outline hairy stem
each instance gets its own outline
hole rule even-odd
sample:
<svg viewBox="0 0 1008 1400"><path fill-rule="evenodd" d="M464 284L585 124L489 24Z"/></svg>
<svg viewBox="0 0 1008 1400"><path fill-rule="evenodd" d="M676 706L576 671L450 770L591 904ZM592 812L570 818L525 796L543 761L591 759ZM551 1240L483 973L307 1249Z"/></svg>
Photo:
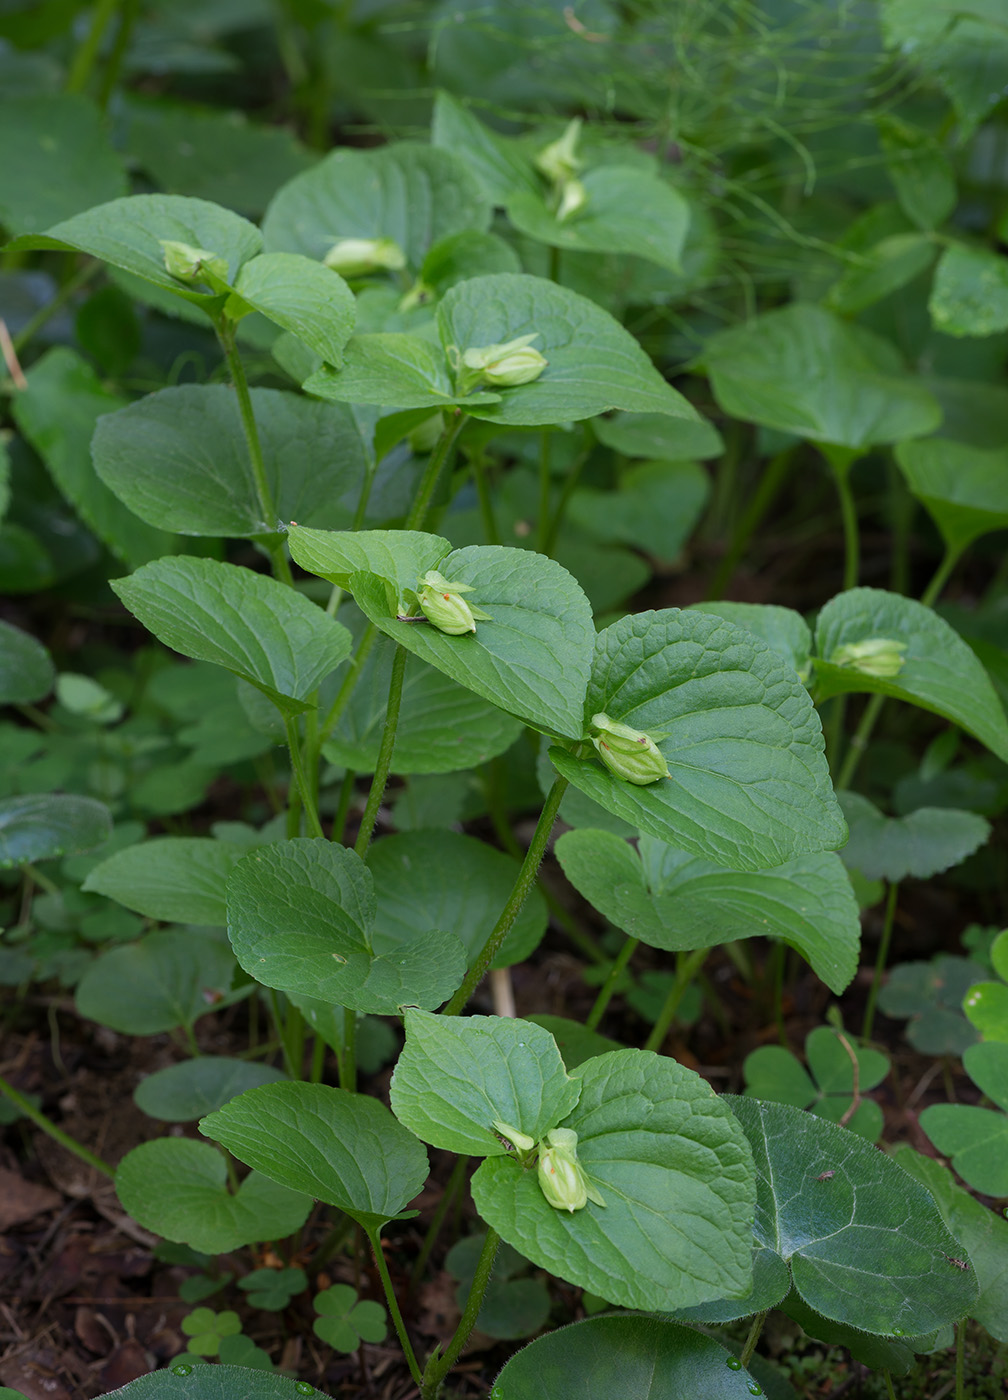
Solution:
<svg viewBox="0 0 1008 1400"><path fill-rule="evenodd" d="M638 939L627 937L613 962L585 1022L585 1028L592 1031L596 1029L609 1002L617 989L623 972L639 943Z"/></svg>
<svg viewBox="0 0 1008 1400"><path fill-rule="evenodd" d="M41 1110L36 1107L4 1078L0 1077L0 1092L10 1099L22 1113L62 1146L96 1170L111 1178L115 1175L114 1169L52 1122Z"/></svg>
<svg viewBox="0 0 1008 1400"><path fill-rule="evenodd" d="M681 1001L695 973L706 958L710 950L703 947L681 957L677 965L676 977L664 1004L643 1048L655 1052L659 1051L672 1024Z"/></svg>
<svg viewBox="0 0 1008 1400"><path fill-rule="evenodd" d="M324 834L313 793L312 784L304 763L296 721L293 716L285 716L287 740L296 787L313 837L324 838Z"/></svg>
<svg viewBox="0 0 1008 1400"><path fill-rule="evenodd" d="M883 926L872 983L868 992L861 1034L863 1040L869 1039L872 1033L877 998L887 960L894 922L899 893L899 882L894 882L889 885L886 903Z"/></svg>
<svg viewBox="0 0 1008 1400"><path fill-rule="evenodd" d="M409 515L406 520L404 528L408 530L421 530L426 519L444 467L465 421L465 415L458 409L449 410L449 419L430 457Z"/></svg>
<svg viewBox="0 0 1008 1400"><path fill-rule="evenodd" d="M427 1392L423 1390L424 1378L420 1370L412 1344L408 1336L382 1250L378 1230L374 1227L364 1229L371 1246L376 1266L381 1280L389 1311L412 1377L425 1396Z"/></svg>
<svg viewBox="0 0 1008 1400"><path fill-rule="evenodd" d="M492 1228L488 1227L487 1234L476 1268L471 1289L462 1316L455 1333L442 1356L435 1354L428 1361L421 1384L421 1400L435 1400L442 1381L458 1358L476 1323L490 1279L500 1237Z"/></svg>
<svg viewBox="0 0 1008 1400"><path fill-rule="evenodd" d="M453 1015L459 1014L485 975L522 908L535 881L568 781L558 775L549 791L523 862L504 908L483 948L458 989L445 1007L442 1014Z"/></svg>
<svg viewBox="0 0 1008 1400"><path fill-rule="evenodd" d="M373 833L388 777L396 736L407 653L404 647L397 645L393 661L384 728L376 766L354 849L362 859L365 855Z"/></svg>

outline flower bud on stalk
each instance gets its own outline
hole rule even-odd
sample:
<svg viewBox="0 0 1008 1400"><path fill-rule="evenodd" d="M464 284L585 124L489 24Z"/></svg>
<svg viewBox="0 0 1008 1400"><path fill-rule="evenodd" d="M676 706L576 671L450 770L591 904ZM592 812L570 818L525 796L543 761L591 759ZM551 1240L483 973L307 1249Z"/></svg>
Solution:
<svg viewBox="0 0 1008 1400"><path fill-rule="evenodd" d="M569 1129L556 1128L549 1131L545 1140L548 1146L540 1148L537 1171L540 1187L548 1203L556 1209L571 1212L583 1208L589 1200L604 1208L606 1203L592 1185L577 1159L577 1133Z"/></svg>
<svg viewBox="0 0 1008 1400"><path fill-rule="evenodd" d="M391 238L345 238L337 241L323 257L323 264L345 277L358 277L385 270L399 271L406 266L405 256L398 244Z"/></svg>
<svg viewBox="0 0 1008 1400"><path fill-rule="evenodd" d="M535 158L535 164L538 170L556 185L564 185L575 177L583 163L576 155L576 147L582 123L580 118L574 118L569 124L560 138L544 147Z"/></svg>
<svg viewBox="0 0 1008 1400"><path fill-rule="evenodd" d="M502 343L466 349L459 358L458 393L465 394L481 384L495 388L516 387L533 381L540 376L549 361L530 345L540 334L536 332Z"/></svg>
<svg viewBox="0 0 1008 1400"><path fill-rule="evenodd" d="M557 222L564 222L573 217L583 209L588 201L588 194L582 182L577 179L571 179L562 186L560 201L556 213Z"/></svg>
<svg viewBox="0 0 1008 1400"><path fill-rule="evenodd" d="M508 1140L516 1150L522 1153L527 1153L535 1147L535 1138L521 1132L510 1125L499 1120L493 1120L493 1126L497 1133Z"/></svg>
<svg viewBox="0 0 1008 1400"><path fill-rule="evenodd" d="M170 275L181 281L190 282L200 281L211 286L210 277L227 284L229 272L228 262L225 258L207 250L173 240L159 240L164 252L164 266Z"/></svg>
<svg viewBox="0 0 1008 1400"><path fill-rule="evenodd" d="M592 736L592 741L603 763L616 777L636 785L648 785L661 779L671 777L667 764L653 737L646 732L612 720L603 711L592 716L591 727L599 732Z"/></svg>
<svg viewBox="0 0 1008 1400"><path fill-rule="evenodd" d="M417 599L421 610L430 623L439 630L449 635L462 635L476 632L476 620L491 620L490 615L471 605L460 595L473 591L473 586L466 584L449 582L437 570L430 570L420 579L417 594Z"/></svg>
<svg viewBox="0 0 1008 1400"><path fill-rule="evenodd" d="M854 669L868 676L881 679L891 679L899 675L905 663L904 653L908 644L886 638L871 638L860 642L845 644L837 648L827 660L832 665Z"/></svg>

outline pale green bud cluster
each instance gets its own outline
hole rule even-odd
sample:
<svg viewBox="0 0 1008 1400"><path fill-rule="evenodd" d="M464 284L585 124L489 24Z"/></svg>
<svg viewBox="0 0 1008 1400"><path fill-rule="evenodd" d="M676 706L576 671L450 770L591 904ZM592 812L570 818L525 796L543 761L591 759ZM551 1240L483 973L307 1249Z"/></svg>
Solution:
<svg viewBox="0 0 1008 1400"><path fill-rule="evenodd" d="M605 1203L599 1192L592 1185L577 1157L578 1134L571 1129L555 1128L546 1133L546 1147L540 1146L537 1170L539 1185L548 1203L556 1209L571 1212L583 1208L589 1200L604 1209Z"/></svg>
<svg viewBox="0 0 1008 1400"><path fill-rule="evenodd" d="M539 338L539 332L534 332L507 342L469 348L457 355L458 371L458 393L464 395L481 384L495 388L514 387L532 382L540 376L548 361L540 352L532 348L532 342Z"/></svg>
<svg viewBox="0 0 1008 1400"><path fill-rule="evenodd" d="M226 259L207 250L174 240L159 240L164 253L164 266L169 274L181 281L206 283L212 285L211 278L227 283L230 269Z"/></svg>
<svg viewBox="0 0 1008 1400"><path fill-rule="evenodd" d="M553 183L559 186L574 178L582 166L582 161L576 156L576 148L582 123L580 118L574 118L568 125L561 137L541 149L535 159L536 168Z"/></svg>
<svg viewBox="0 0 1008 1400"><path fill-rule="evenodd" d="M405 254L392 238L344 238L337 241L323 257L323 264L347 278L364 276L376 272L389 270L396 271L403 269L406 264Z"/></svg>
<svg viewBox="0 0 1008 1400"><path fill-rule="evenodd" d="M828 658L829 664L854 669L868 676L880 679L892 679L899 675L905 663L904 654L908 644L887 638L871 638L860 642L841 645Z"/></svg>
<svg viewBox="0 0 1008 1400"><path fill-rule="evenodd" d="M552 183L555 215L558 222L563 222L573 217L584 208L588 201L587 191L577 176L583 164L576 154L576 148L581 126L580 118L576 118L571 121L561 137L541 150L535 160L536 167Z"/></svg>
<svg viewBox="0 0 1008 1400"><path fill-rule="evenodd" d="M535 1139L500 1120L495 1119L492 1126L501 1136L509 1141L517 1151L523 1154L529 1153L535 1146Z"/></svg>
<svg viewBox="0 0 1008 1400"><path fill-rule="evenodd" d="M417 599L420 609L429 622L439 630L449 635L462 635L476 632L476 620L491 620L490 615L468 603L462 595L474 591L472 585L450 582L436 570L430 570L419 580Z"/></svg>
<svg viewBox="0 0 1008 1400"><path fill-rule="evenodd" d="M632 784L644 786L671 776L667 764L652 735L610 719L603 711L592 715L591 728L598 732L592 735L592 742L605 766L617 777Z"/></svg>

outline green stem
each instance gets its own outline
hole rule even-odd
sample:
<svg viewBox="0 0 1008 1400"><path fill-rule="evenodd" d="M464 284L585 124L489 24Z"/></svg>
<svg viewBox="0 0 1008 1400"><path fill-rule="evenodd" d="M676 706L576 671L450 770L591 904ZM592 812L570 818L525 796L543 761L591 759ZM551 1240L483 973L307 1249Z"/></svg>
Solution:
<svg viewBox="0 0 1008 1400"><path fill-rule="evenodd" d="M889 1400L897 1400L893 1386L891 1374L888 1369L883 1369L883 1375L886 1387L886 1393Z"/></svg>
<svg viewBox="0 0 1008 1400"><path fill-rule="evenodd" d="M850 486L850 467L853 457L834 452L826 454L832 468L841 511L845 544L843 586L844 592L857 586L860 565L859 560L859 532L856 506Z"/></svg>
<svg viewBox="0 0 1008 1400"><path fill-rule="evenodd" d="M371 1246L374 1259L381 1280L389 1311L412 1377L418 1387L423 1388L424 1380L405 1326L381 1247L378 1229L373 1227L369 1228L365 1227L365 1232Z"/></svg>
<svg viewBox="0 0 1008 1400"><path fill-rule="evenodd" d="M300 1078L298 1070L288 1044L286 1033L285 1019L282 1012L279 993L274 989L269 989L269 1002L271 1013L271 1018L279 1040L285 1069L289 1078L296 1081Z"/></svg>
<svg viewBox="0 0 1008 1400"><path fill-rule="evenodd" d="M669 992L659 1015L644 1045L644 1049L658 1052L673 1022L680 1003L697 969L702 965L710 950L706 949L698 949L681 958L677 966L675 981Z"/></svg>
<svg viewBox="0 0 1008 1400"><path fill-rule="evenodd" d="M119 7L120 0L99 0L94 10L88 31L75 52L66 80L65 89L66 93L81 93L85 91L105 32Z"/></svg>
<svg viewBox="0 0 1008 1400"><path fill-rule="evenodd" d="M955 1378L955 1400L964 1400L965 1395L964 1384L965 1336L965 1319L961 1319L956 1325Z"/></svg>
<svg viewBox="0 0 1008 1400"><path fill-rule="evenodd" d="M371 840L388 777L396 735L407 654L405 648L397 644L393 660L384 728L376 766L354 849L357 855L363 858Z"/></svg>
<svg viewBox="0 0 1008 1400"><path fill-rule="evenodd" d="M483 531L488 545L500 545L500 538L494 513L492 499L486 475L486 456L480 448L472 454L471 465L478 499Z"/></svg>
<svg viewBox="0 0 1008 1400"><path fill-rule="evenodd" d="M873 694L867 703L857 728L851 738L838 777L833 785L839 790L844 790L849 788L876 724L886 697L881 694Z"/></svg>
<svg viewBox="0 0 1008 1400"><path fill-rule="evenodd" d="M296 1071L296 1078L299 1082L303 1077L303 1064L305 1040L305 1021L300 1009L288 1000L285 1019L285 1036L289 1049L289 1054Z"/></svg>
<svg viewBox="0 0 1008 1400"><path fill-rule="evenodd" d="M312 1085L321 1083L323 1075L325 1062L326 1043L322 1036L315 1034L313 1038L312 1055L309 1076L309 1081Z"/></svg>
<svg viewBox="0 0 1008 1400"><path fill-rule="evenodd" d="M763 520L787 479L796 451L792 445L771 458L762 472L756 488L744 512L735 524L729 545L716 570L707 593L708 600L716 600L721 598L737 567L753 534Z"/></svg>
<svg viewBox="0 0 1008 1400"><path fill-rule="evenodd" d="M356 1012L344 1007L342 1047L339 1069L340 1087L350 1093L356 1092L357 1068L356 1042L357 1024Z"/></svg>
<svg viewBox="0 0 1008 1400"><path fill-rule="evenodd" d="M457 1159L448 1182L442 1194L430 1223L410 1276L409 1291L413 1290L417 1285L435 1245L452 1202L464 1182L469 1158L462 1156Z"/></svg>
<svg viewBox="0 0 1008 1400"><path fill-rule="evenodd" d="M568 472L546 536L543 552L552 557L560 527L570 500L580 479L583 468L588 458L589 452L585 451L575 461Z"/></svg>
<svg viewBox="0 0 1008 1400"><path fill-rule="evenodd" d="M445 464L465 421L465 415L457 408L449 411L450 417L430 457L411 510L403 528L409 530L421 530L426 518Z"/></svg>
<svg viewBox="0 0 1008 1400"><path fill-rule="evenodd" d="M585 1022L586 1029L594 1031L597 1027L608 1004L616 990L624 970L639 944L638 939L628 937L611 965L608 974L599 991L594 1004Z"/></svg>
<svg viewBox="0 0 1008 1400"><path fill-rule="evenodd" d="M106 110L118 79L139 11L139 0L124 0L115 39L105 67L98 96L98 103L102 111Z"/></svg>
<svg viewBox="0 0 1008 1400"><path fill-rule="evenodd" d="M331 834L331 841L342 844L351 802L353 797L356 774L353 770L347 769L341 783L336 812L333 819Z"/></svg>
<svg viewBox="0 0 1008 1400"><path fill-rule="evenodd" d="M305 767L295 720L294 716L285 716L287 740L296 787L313 837L324 839L324 832L313 796L311 783Z"/></svg>
<svg viewBox="0 0 1008 1400"><path fill-rule="evenodd" d="M12 339L14 349L17 354L27 345L39 330L101 270L102 264L97 261L90 261L60 286L51 300L38 310Z"/></svg>
<svg viewBox="0 0 1008 1400"><path fill-rule="evenodd" d="M872 1031L877 998L888 956L899 892L899 881L890 884L887 896L882 933L874 971L873 980L868 993L861 1033L862 1040L869 1040Z"/></svg>
<svg viewBox="0 0 1008 1400"><path fill-rule="evenodd" d="M215 322L216 331L228 365L236 395L259 505L265 529L270 532L264 543L270 555L277 578L288 584L292 584L292 577L284 548L277 534L278 515L267 473L244 365L237 347L235 322L225 315L220 315Z"/></svg>
<svg viewBox="0 0 1008 1400"><path fill-rule="evenodd" d="M743 1367L747 1367L751 1359L763 1327L768 1310L765 1310L755 1316L752 1323L739 1359Z"/></svg>
<svg viewBox="0 0 1008 1400"><path fill-rule="evenodd" d="M320 748L324 745L347 705L350 699L364 663L377 638L378 630L374 623L369 623L362 634L355 653L331 706L319 730L318 740Z"/></svg>
<svg viewBox="0 0 1008 1400"><path fill-rule="evenodd" d="M921 596L920 600L925 606L932 607L939 596L962 555L963 547L955 548L947 545L944 555L935 573Z"/></svg>
<svg viewBox="0 0 1008 1400"><path fill-rule="evenodd" d="M525 857L505 906L483 948L458 989L443 1010L443 1014L458 1015L485 975L522 908L535 881L568 781L558 775L547 796Z"/></svg>
<svg viewBox="0 0 1008 1400"><path fill-rule="evenodd" d="M55 1125L41 1110L37 1108L5 1079L0 1076L0 1092L10 1099L22 1113L62 1146L96 1170L111 1178L115 1175L114 1169L84 1146Z"/></svg>
<svg viewBox="0 0 1008 1400"><path fill-rule="evenodd" d="M540 434L539 477L539 500L537 530L539 553L545 553L550 527L551 461L551 445L550 434L547 429L541 429Z"/></svg>
<svg viewBox="0 0 1008 1400"><path fill-rule="evenodd" d="M421 1400L436 1400L441 1383L458 1358L476 1323L490 1280L500 1237L492 1228L488 1227L487 1234L476 1268L472 1284L460 1322L444 1354L439 1357L435 1351L427 1363L421 1384Z"/></svg>

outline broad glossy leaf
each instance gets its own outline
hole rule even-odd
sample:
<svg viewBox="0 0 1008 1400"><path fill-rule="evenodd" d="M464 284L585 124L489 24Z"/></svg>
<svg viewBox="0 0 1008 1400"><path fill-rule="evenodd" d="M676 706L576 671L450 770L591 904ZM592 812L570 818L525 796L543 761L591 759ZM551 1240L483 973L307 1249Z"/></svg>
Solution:
<svg viewBox="0 0 1008 1400"><path fill-rule="evenodd" d="M3 184L0 190L0 222L13 235L44 229L53 223L125 193L128 182L121 162L108 140L101 112L90 100L78 94L63 93L34 96L10 96L0 103L0 147L6 152Z"/></svg>
<svg viewBox="0 0 1008 1400"><path fill-rule="evenodd" d="M459 398L442 348L414 334L393 331L358 334L348 343L341 368L337 371L324 365L304 381L305 391L320 398L356 404L376 405L387 410L426 409L432 411L463 404L467 411L499 402L500 393L484 390Z"/></svg>
<svg viewBox="0 0 1008 1400"><path fill-rule="evenodd" d="M258 1172L345 1211L367 1229L376 1228L395 1216L420 1192L428 1174L427 1154L418 1140L397 1122L390 1111L376 1099L321 1085L279 1083L252 1089L201 1121L200 1131L219 1142Z"/></svg>
<svg viewBox="0 0 1008 1400"><path fill-rule="evenodd" d="M593 420L591 429L601 443L628 457L672 461L687 461L696 458L703 459L720 455L724 449L723 440L712 424L705 420L670 419L666 414L617 412L610 417L600 417Z"/></svg>
<svg viewBox="0 0 1008 1400"><path fill-rule="evenodd" d="M957 188L951 162L942 144L930 133L889 114L884 114L875 120L887 169L903 211L918 228L929 232L942 224L955 208L957 200Z"/></svg>
<svg viewBox="0 0 1008 1400"><path fill-rule="evenodd" d="M936 79L956 108L964 141L970 137L976 124L1001 100L1005 66L1008 61L1008 38L1004 30L1004 15L1000 0L943 0L924 6L913 0L882 0L880 15L883 36L889 47L898 47L911 62L925 74Z"/></svg>
<svg viewBox="0 0 1008 1400"><path fill-rule="evenodd" d="M954 1183L951 1172L934 1159L916 1152L908 1144L900 1143L893 1150L894 1159L930 1191L949 1229L962 1244L967 1254L960 1256L969 1263L975 1273L981 1296L971 1309L971 1316L978 1321L999 1341L1008 1341L1008 1220L994 1210L984 1205Z"/></svg>
<svg viewBox="0 0 1008 1400"><path fill-rule="evenodd" d="M587 1028L582 1022L555 1015L537 1013L527 1018L550 1033L556 1042L568 1072L593 1057L622 1048L619 1042Z"/></svg>
<svg viewBox="0 0 1008 1400"><path fill-rule="evenodd" d="M709 478L702 468L691 462L645 461L622 474L617 490L609 491L583 488L575 492L569 504L568 517L600 539L624 543L645 550L661 559L676 559L697 521L709 494Z"/></svg>
<svg viewBox="0 0 1008 1400"><path fill-rule="evenodd" d="M918 601L878 589L858 588L839 594L824 607L817 620L815 676L817 700L849 691L873 692L908 701L953 721L977 737L998 757L1008 760L1008 720L984 668L972 650L946 622ZM895 677L879 679L850 666L838 666L830 662L839 647L883 637L906 645L901 669Z"/></svg>
<svg viewBox="0 0 1008 1400"><path fill-rule="evenodd" d="M43 233L26 234L9 245L12 249L71 249L83 252L172 292L183 299L205 307L219 302L221 298L178 281L166 271L161 240L182 242L209 251L228 260L230 282L242 264L260 252L263 240L257 228L237 215L207 201L167 195L135 195L105 203L50 227Z"/></svg>
<svg viewBox="0 0 1008 1400"><path fill-rule="evenodd" d="M958 1174L977 1191L996 1197L1008 1196L1008 1042L986 1041L969 1047L963 1053L963 1065L979 1089L997 1105L997 1109L984 1108L963 1104L933 1104L924 1109L920 1116L921 1126L938 1151L949 1158Z"/></svg>
<svg viewBox="0 0 1008 1400"><path fill-rule="evenodd" d="M786 1264L774 1251L756 1246L753 1251L753 1276L751 1289L741 1297L715 1300L690 1307L675 1309L671 1315L678 1321L697 1322L703 1325L719 1324L747 1317L779 1305L790 1290L790 1275Z"/></svg>
<svg viewBox="0 0 1008 1400"><path fill-rule="evenodd" d="M899 444L894 454L910 491L927 509L949 548L958 552L989 531L1008 528L1008 449L985 450L938 437Z"/></svg>
<svg viewBox="0 0 1008 1400"><path fill-rule="evenodd" d="M230 872L247 851L243 845L209 838L166 836L143 841L116 852L89 872L82 888L89 892L105 895L128 908L154 919L212 926L226 924L225 889Z"/></svg>
<svg viewBox="0 0 1008 1400"><path fill-rule="evenodd" d="M234 392L223 385L186 385L157 391L99 420L91 446L95 467L102 480L132 512L150 523L158 522L186 535L248 537L267 533L276 526L263 518ZM350 492L358 494L369 465L369 455L351 411L342 405L317 403L292 393L257 388L250 391L269 484L280 519L327 526L338 524L340 498Z"/></svg>
<svg viewBox="0 0 1008 1400"><path fill-rule="evenodd" d="M0 869L87 851L101 845L110 835L112 828L111 814L103 803L93 798L71 794L48 792L9 797L0 801Z"/></svg>
<svg viewBox="0 0 1008 1400"><path fill-rule="evenodd" d="M758 934L779 939L796 948L831 989L839 994L856 974L860 931L857 904L839 856L822 852L798 858L770 870L753 873L730 871L646 836L641 836L639 854L626 842L608 832L582 829L565 833L556 844L556 856L576 889L614 924L649 945L671 951L709 947Z"/></svg>
<svg viewBox="0 0 1008 1400"><path fill-rule="evenodd" d="M770 604L754 604L719 600L714 602L703 602L693 605L693 610L718 616L743 628L761 639L776 653L790 662L801 679L808 675L813 634L801 614L789 608Z"/></svg>
<svg viewBox="0 0 1008 1400"><path fill-rule="evenodd" d="M324 677L349 655L351 640L348 630L294 590L265 575L215 560L186 558L160 560L144 566L129 577L112 581L112 588L125 604L162 643L194 659L215 662L258 688L289 714L308 709L306 700Z"/></svg>
<svg viewBox="0 0 1008 1400"><path fill-rule="evenodd" d="M220 1364L202 1365L181 1361L168 1368L141 1376L108 1395L119 1400L307 1400L326 1400L321 1392L274 1371L267 1372L246 1366Z"/></svg>
<svg viewBox="0 0 1008 1400"><path fill-rule="evenodd" d="M475 277L501 273L520 273L521 262L513 248L495 233L466 229L442 239L431 247L421 264L419 282L428 290L427 295L442 296L455 283Z"/></svg>
<svg viewBox="0 0 1008 1400"><path fill-rule="evenodd" d="M991 335L1008 329L1008 257L987 248L954 242L945 249L938 263L928 305L934 327L944 334L958 337Z"/></svg>
<svg viewBox="0 0 1008 1400"><path fill-rule="evenodd" d="M410 1009L405 1014L406 1044L397 1063L390 1090L392 1108L400 1122L433 1147L486 1158L507 1154L510 1150L493 1126L496 1119L538 1141L570 1113L580 1094L580 1084L568 1076L552 1035L528 1021L496 1016L440 1017Z"/></svg>
<svg viewBox="0 0 1008 1400"><path fill-rule="evenodd" d="M448 676L540 730L568 737L579 737L583 731L583 705L592 657L594 630L589 604L577 582L556 561L524 550L494 546L472 546L451 553L436 565L445 578L474 586L471 601L490 615L490 621L479 621L476 635L450 636L427 624L398 621L392 613L384 581L369 574L354 574L350 584L358 605L383 632Z"/></svg>
<svg viewBox="0 0 1008 1400"><path fill-rule="evenodd" d="M502 274L468 280L450 288L437 309L437 325L446 354L502 343L535 332L533 347L549 361L539 378L528 384L501 390L498 404L479 404L474 394L461 402L475 417L506 424L531 426L586 419L615 408L664 414L695 422L699 416L686 399L667 384L635 339L615 319L590 300L548 280L523 274Z"/></svg>
<svg viewBox="0 0 1008 1400"><path fill-rule="evenodd" d="M883 1153L848 1130L789 1106L730 1096L727 1101L744 1128L755 1157L758 1186L755 1232L757 1243L778 1253L790 1267L794 1287L804 1301L823 1316L875 1334L917 1336L960 1318L969 1311L978 1293L972 1276L949 1267L945 1255L955 1256L958 1245L945 1227L930 1195Z"/></svg>
<svg viewBox="0 0 1008 1400"><path fill-rule="evenodd" d="M0 619L0 704L31 704L46 697L52 688L55 676L55 668L47 648L32 635Z"/></svg>
<svg viewBox="0 0 1008 1400"><path fill-rule="evenodd" d="M639 257L678 273L690 218L689 204L683 196L664 180L647 171L628 166L601 165L580 177L587 200L581 211L560 222L540 192L515 191L507 201L507 217L520 232L563 250L619 253Z"/></svg>
<svg viewBox="0 0 1008 1400"><path fill-rule="evenodd" d="M924 272L935 259L937 250L932 239L918 233L907 233L885 237L859 255L858 261L850 263L828 292L828 306L843 315L853 315L891 295Z"/></svg>
<svg viewBox="0 0 1008 1400"><path fill-rule="evenodd" d="M230 990L235 962L228 947L208 933L182 928L158 929L135 944L113 948L91 963L76 988L76 1007L81 1016L129 1035L151 1035L193 1024L202 1015L210 1011Z"/></svg>
<svg viewBox="0 0 1008 1400"><path fill-rule="evenodd" d="M530 192L539 189L539 180L527 155L516 142L500 135L479 122L455 97L444 91L436 93L430 138L434 146L451 152L463 160L467 168L475 177L487 198L496 206L504 206L514 191L523 189Z"/></svg>
<svg viewBox="0 0 1008 1400"><path fill-rule="evenodd" d="M253 219L261 214L278 188L312 164L316 157L284 127L249 122L243 113L139 97L133 93L121 96L128 152L165 192L207 198Z"/></svg>
<svg viewBox="0 0 1008 1400"><path fill-rule="evenodd" d="M396 142L371 150L334 150L312 169L294 178L277 193L262 221L266 250L295 252L320 261L338 240L349 238L390 238L399 246L413 270L418 270L428 249L440 239L465 229L486 230L490 220L490 206L470 170L453 153L416 142Z"/></svg>
<svg viewBox="0 0 1008 1400"><path fill-rule="evenodd" d="M288 1189L253 1171L232 1195L228 1188L226 1158L211 1145L187 1139L166 1137L142 1144L123 1157L115 1176L116 1191L124 1208L138 1223L169 1240L188 1244L192 1249L211 1254L227 1253L247 1244L285 1238L303 1225L313 1205L311 1197Z"/></svg>
<svg viewBox="0 0 1008 1400"><path fill-rule="evenodd" d="M606 1203L603 1208L592 1202L572 1213L549 1206L533 1171L526 1171L513 1155L491 1157L480 1166L470 1185L479 1214L509 1243L534 1263L621 1306L659 1312L748 1291L752 1275L753 1164L744 1136L728 1108L703 1079L673 1061L645 1051L622 1050L586 1061L571 1076L583 1086L577 1105L561 1125L578 1132L578 1160Z"/></svg>
<svg viewBox="0 0 1008 1400"><path fill-rule="evenodd" d="M250 1088L285 1079L283 1072L265 1064L222 1056L204 1055L173 1064L145 1076L134 1091L134 1101L143 1112L159 1120L171 1122L191 1122L219 1108L239 1094Z"/></svg>
<svg viewBox="0 0 1008 1400"><path fill-rule="evenodd" d="M922 384L904 373L895 348L874 333L844 321L821 306L797 303L713 336L705 345L702 360L721 408L734 417L818 441L858 450L932 432L941 418L938 406Z"/></svg>
<svg viewBox="0 0 1008 1400"><path fill-rule="evenodd" d="M371 873L354 851L321 840L297 839L258 848L238 863L227 885L228 934L240 965L257 981L282 991L313 996L362 1012L393 1015L404 1005L439 1006L461 983L466 965L464 948L454 933L437 931L428 923L424 932L404 940L387 937L385 953L375 952L371 939L376 906Z"/></svg>
<svg viewBox="0 0 1008 1400"><path fill-rule="evenodd" d="M851 792L842 792L839 800L849 827L850 838L842 853L843 863L868 878L898 882L908 875L926 879L962 862L989 840L991 825L976 813L947 808L920 808L904 817L888 818L864 796Z"/></svg>
<svg viewBox="0 0 1008 1400"><path fill-rule="evenodd" d="M462 942L471 964L487 941L515 883L520 868L513 858L475 838L449 831L419 831L384 837L370 846L366 862L375 882L377 908L374 944L377 952L389 952L434 927L452 930ZM549 912L540 890L533 888L491 966L504 967L526 960L538 946L546 930Z"/></svg>
<svg viewBox="0 0 1008 1400"><path fill-rule="evenodd" d="M430 774L455 772L475 767L508 750L524 727L521 722L412 655L407 660L391 770L395 774ZM385 723L390 679L395 647L390 639L379 635L358 671L354 690L322 752L330 762L359 773L374 771Z"/></svg>
<svg viewBox="0 0 1008 1400"><path fill-rule="evenodd" d="M579 758L555 748L549 754L557 770L590 798L640 830L681 849L735 869L758 870L844 843L846 828L829 783L820 724L808 696L791 667L753 635L723 620L688 611L666 610L628 616L600 633L584 712L586 725L596 711L639 729L668 736L657 741L673 776L641 788L623 781L604 768L592 749Z"/></svg>
<svg viewBox="0 0 1008 1400"><path fill-rule="evenodd" d="M344 589L349 588L352 576L361 572L374 574L389 581L399 594L405 589L416 589L420 576L439 565L451 548L450 541L440 536L409 530L329 531L303 528L292 523L288 530L288 542L292 557L301 567Z"/></svg>
<svg viewBox="0 0 1008 1400"><path fill-rule="evenodd" d="M103 415L115 414L127 401L105 388L89 364L67 347L55 347L29 368L27 389L15 396L11 407L19 428L43 460L56 485L87 526L127 567L135 567L175 550L179 542L168 532L166 519L143 521L96 476L89 445Z"/></svg>
<svg viewBox="0 0 1008 1400"><path fill-rule="evenodd" d="M338 367L342 362L342 351L352 332L355 315L353 294L341 276L318 262L298 254L278 252L261 254L242 266L233 285L239 298L275 324L292 333L326 361Z"/></svg>
<svg viewBox="0 0 1008 1400"><path fill-rule="evenodd" d="M508 1361L492 1387L491 1400L577 1400L681 1400L685 1395L703 1396L705 1400L748 1400L758 1383L714 1340L664 1317L604 1316L586 1319L538 1338Z"/></svg>

